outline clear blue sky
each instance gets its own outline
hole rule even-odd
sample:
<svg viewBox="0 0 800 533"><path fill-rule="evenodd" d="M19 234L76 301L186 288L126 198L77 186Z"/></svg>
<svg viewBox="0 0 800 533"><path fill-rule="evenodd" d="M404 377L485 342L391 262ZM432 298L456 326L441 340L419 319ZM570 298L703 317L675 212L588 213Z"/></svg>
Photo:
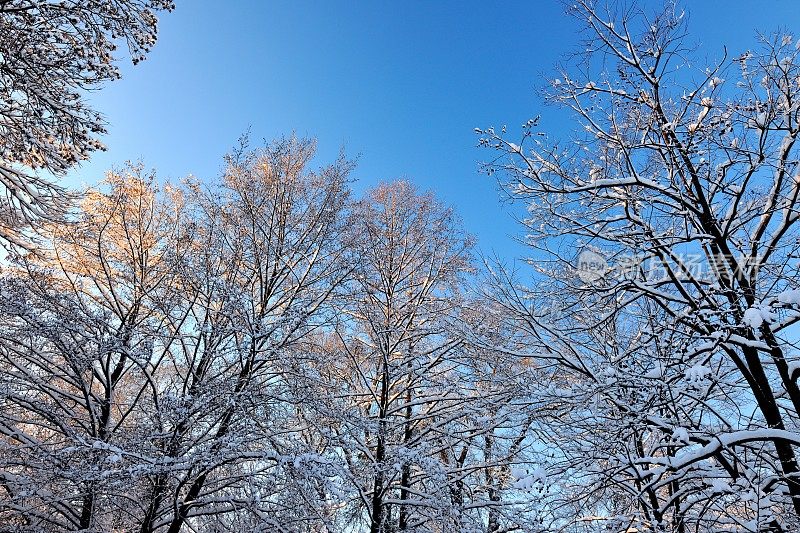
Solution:
<svg viewBox="0 0 800 533"><path fill-rule="evenodd" d="M525 120L544 111L544 126L554 132L567 132L571 126L565 117L543 109L535 92L551 74L554 63L576 47L575 21L565 15L559 0L501 1L262 1L178 0L177 11L161 16L160 40L148 59L136 67L123 64L123 79L90 96L109 123L108 152L99 153L68 177L67 184L95 184L107 169L132 159L156 169L162 179L178 179L190 173L200 178L214 178L221 170L222 156L249 127L255 142L291 133L319 138L319 163L333 160L341 146L361 159L355 174L358 192L383 180L404 177L433 192L459 212L468 231L477 236L480 249L510 258L524 253L511 237L520 232L500 202L495 182L477 172L479 162L492 154L477 148L473 128L507 124L514 133ZM734 54L755 45L755 30L770 32L781 27L800 33L800 4L795 0L701 0L685 3L690 16L689 31L707 55L718 58L724 43Z"/></svg>

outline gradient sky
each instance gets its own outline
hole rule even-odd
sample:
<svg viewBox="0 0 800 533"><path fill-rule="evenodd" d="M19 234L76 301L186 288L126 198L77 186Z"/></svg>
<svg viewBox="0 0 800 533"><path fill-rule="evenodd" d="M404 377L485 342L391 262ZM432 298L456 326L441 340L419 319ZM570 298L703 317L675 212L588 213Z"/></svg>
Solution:
<svg viewBox="0 0 800 533"><path fill-rule="evenodd" d="M342 146L350 156L360 156L355 187L358 192L383 180L407 178L455 208L483 251L511 259L525 252L512 238L521 232L500 200L494 180L478 173L478 163L493 154L476 148L475 127L507 125L515 133L526 119L541 113L546 130L563 134L572 128L567 116L545 109L535 92L552 74L555 63L576 48L576 22L566 15L560 0L538 0L506 2L472 1L261 1L179 0L175 13L161 15L160 40L148 59L136 67L124 63L122 79L89 96L108 121L107 152L96 154L67 178L66 184L95 184L107 169L135 159L156 170L162 179L176 180L190 173L205 180L219 175L223 156L249 127L254 143L292 133L319 138L318 163L331 162ZM780 28L800 33L800 3L795 0L701 0L686 3L691 36L701 47L700 57L719 57L725 44L733 55L755 45L756 30L771 32Z"/></svg>

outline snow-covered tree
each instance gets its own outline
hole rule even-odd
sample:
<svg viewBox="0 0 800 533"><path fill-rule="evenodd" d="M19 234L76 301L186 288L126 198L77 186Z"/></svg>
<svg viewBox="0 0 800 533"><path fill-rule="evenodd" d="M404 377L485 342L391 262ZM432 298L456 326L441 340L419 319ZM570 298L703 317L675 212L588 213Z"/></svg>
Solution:
<svg viewBox="0 0 800 533"><path fill-rule="evenodd" d="M432 522L443 528L456 517L450 514L451 503L446 480L448 466L439 457L448 450L447 429L452 421L452 403L462 404L454 385L458 381L457 340L445 333L446 318L456 306L459 281L469 267L469 240L457 226L452 213L429 195L419 195L410 183L402 181L377 187L355 206L351 219L353 275L342 311L345 318L337 329L340 373L333 377L344 400L341 421L337 424L350 477L357 489L356 518L365 517L370 531L416 530Z"/></svg>
<svg viewBox="0 0 800 533"><path fill-rule="evenodd" d="M630 9L605 9L591 0L575 0L570 8L587 27L581 53L553 79L546 97L579 125L572 137L558 141L545 134L537 118L525 124L521 141L493 129L480 131L481 143L499 153L486 170L501 175L509 195L526 205L525 232L539 270L527 288L498 268L490 295L507 309L508 323L526 340L512 350L537 360L545 386L540 390L543 445L556 451L549 466L557 487L545 501L552 511L552 529L634 531L796 531L800 526L800 400L796 324L800 315L800 281L798 274L800 171L796 141L800 130L800 53L790 33L761 37L758 47L732 58L725 55L705 68L697 68L686 34L684 13L672 3L654 15Z"/></svg>
<svg viewBox="0 0 800 533"><path fill-rule="evenodd" d="M61 215L68 201L65 191L51 180L47 175L62 175L96 150L104 148L97 137L104 132L103 118L85 101L85 93L119 77L119 71L114 62L117 44L124 43L134 63L141 61L155 43L157 34L157 11L174 9L173 0L96 0L74 1L40 0L5 0L0 3L0 185L3 189L0 204L0 238L7 243L24 244L19 230L31 224L55 219Z"/></svg>
<svg viewBox="0 0 800 533"><path fill-rule="evenodd" d="M299 499L317 499L316 483L325 478L326 465L299 437L293 382L308 357L305 348L307 338L330 322L329 299L350 270L342 259L343 215L350 195L347 181L352 165L343 158L315 172L308 167L317 147L314 141L291 138L274 142L259 150L239 150L229 155L221 186L209 189L191 183L189 197L192 251L184 257L179 283L183 309L167 328L181 338L164 352L174 371L164 388L177 408L170 420L164 420L161 455L168 468L151 477L144 530L180 531L185 527L216 529L235 526L247 530L282 527L299 531L320 521L314 512L324 505L299 505Z"/></svg>
<svg viewBox="0 0 800 533"><path fill-rule="evenodd" d="M381 184L353 206L346 243L353 271L337 296L338 325L314 341L314 355L303 374L308 400L302 407L305 439L335 464L336 488L325 496L334 530L405 531L501 531L503 527L528 527L524 494L522 500L502 497L504 491L513 492L512 466L518 461L524 471L529 421L520 400L528 387L523 385L526 374L507 362L503 353L471 344L464 332L486 323L481 306L465 298L468 276L473 269L471 243L451 211L429 194L421 194L408 181Z"/></svg>
<svg viewBox="0 0 800 533"><path fill-rule="evenodd" d="M105 183L110 192L89 191L85 196L78 221L43 228L44 246L32 257L20 259L3 277L0 298L0 439L2 470L2 496L0 500L0 522L16 531L112 530L127 527L130 514L136 514L140 469L150 468L158 436L153 429L159 417L161 362L152 337L164 327L165 300L174 281L171 245L175 244L178 230L171 208L157 196L152 179L136 167L122 173L110 173Z"/></svg>
<svg viewBox="0 0 800 533"><path fill-rule="evenodd" d="M343 257L344 213L349 201L348 174L353 165L343 158L314 172L307 167L316 150L313 141L292 138L274 142L259 150L238 150L229 157L221 183L204 186L194 181L159 191L156 181L137 167L110 175L103 190L89 191L74 222L43 227L47 247L20 258L3 274L0 297L0 466L0 522L18 531L151 531L311 529L325 527L325 501L318 501L333 470L320 452L300 439L298 381L316 331L333 328L329 300L350 270Z"/></svg>

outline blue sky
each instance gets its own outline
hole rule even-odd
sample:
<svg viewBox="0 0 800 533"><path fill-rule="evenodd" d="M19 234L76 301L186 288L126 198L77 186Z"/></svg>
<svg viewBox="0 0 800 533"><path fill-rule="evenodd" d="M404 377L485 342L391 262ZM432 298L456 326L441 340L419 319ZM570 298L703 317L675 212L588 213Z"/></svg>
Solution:
<svg viewBox="0 0 800 533"><path fill-rule="evenodd" d="M162 15L159 41L149 58L138 66L123 64L123 78L89 97L109 122L109 134L102 138L109 150L95 155L67 178L66 184L95 184L107 169L135 159L156 170L161 178L176 180L190 173L207 180L220 174L223 155L249 127L255 142L292 133L319 138L319 163L331 161L343 146L351 156L360 156L355 187L358 192L383 180L405 178L434 193L458 211L468 231L477 237L480 250L510 259L525 253L512 237L520 232L500 199L494 180L478 173L478 164L492 153L476 148L475 127L507 125L515 133L526 119L541 113L546 130L563 135L571 129L568 117L544 108L535 91L552 75L555 63L576 47L576 22L565 14L560 0L498 2L474 1L259 1L179 0L175 13ZM755 31L800 30L800 5L794 0L705 0L686 3L691 37L703 47L699 56L720 57L723 44L734 54L755 46Z"/></svg>

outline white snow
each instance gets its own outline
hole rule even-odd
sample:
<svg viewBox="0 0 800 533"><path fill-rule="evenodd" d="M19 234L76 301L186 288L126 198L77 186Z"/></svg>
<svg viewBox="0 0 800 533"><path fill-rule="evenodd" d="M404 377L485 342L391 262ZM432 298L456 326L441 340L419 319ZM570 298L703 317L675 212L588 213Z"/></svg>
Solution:
<svg viewBox="0 0 800 533"><path fill-rule="evenodd" d="M672 441L683 444L689 444L689 434L686 428L680 427L676 427L673 432L671 439Z"/></svg>
<svg viewBox="0 0 800 533"><path fill-rule="evenodd" d="M684 374L686 380L692 384L696 384L701 382L705 380L711 373L711 369L707 366L700 364L696 364L688 368L687 368Z"/></svg>
<svg viewBox="0 0 800 533"><path fill-rule="evenodd" d="M778 294L777 297L778 302L789 305L800 305L800 289L788 289Z"/></svg>
<svg viewBox="0 0 800 533"><path fill-rule="evenodd" d="M764 318L760 309L753 307L746 309L743 315L743 320L744 324L754 329L758 329L762 326L764 322Z"/></svg>

